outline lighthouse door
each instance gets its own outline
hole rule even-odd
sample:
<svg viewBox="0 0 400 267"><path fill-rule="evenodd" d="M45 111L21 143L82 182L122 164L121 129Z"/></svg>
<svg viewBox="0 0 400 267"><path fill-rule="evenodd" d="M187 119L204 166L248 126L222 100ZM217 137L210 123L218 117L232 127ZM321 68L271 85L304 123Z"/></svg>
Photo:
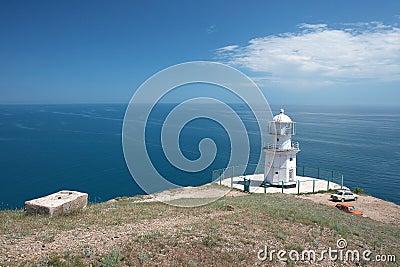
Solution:
<svg viewBox="0 0 400 267"><path fill-rule="evenodd" d="M293 181L294 179L294 169L289 169L289 181Z"/></svg>

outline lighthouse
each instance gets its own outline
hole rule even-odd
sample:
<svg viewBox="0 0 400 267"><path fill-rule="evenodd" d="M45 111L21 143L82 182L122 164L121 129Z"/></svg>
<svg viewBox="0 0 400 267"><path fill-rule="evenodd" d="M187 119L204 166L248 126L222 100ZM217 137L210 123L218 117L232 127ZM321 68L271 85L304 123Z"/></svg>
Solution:
<svg viewBox="0 0 400 267"><path fill-rule="evenodd" d="M299 142L292 142L291 136L295 134L295 123L285 114L283 109L281 109L279 114L273 117L273 120L268 122L268 133L271 135L273 142L264 146L263 150L266 154L264 176L264 183L274 186L295 187L296 183L295 179L296 175L296 155L299 151Z"/></svg>

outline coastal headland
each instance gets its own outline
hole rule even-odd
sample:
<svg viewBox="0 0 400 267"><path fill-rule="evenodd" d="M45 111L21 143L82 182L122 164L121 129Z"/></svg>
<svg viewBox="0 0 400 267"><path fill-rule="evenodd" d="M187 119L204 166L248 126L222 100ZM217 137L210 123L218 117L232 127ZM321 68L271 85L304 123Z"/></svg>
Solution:
<svg viewBox="0 0 400 267"><path fill-rule="evenodd" d="M210 204L192 208L173 206L187 202L193 203L204 197L213 197L226 188L213 183L199 187L192 187L158 193L158 199L162 199L172 205L156 201L150 196L121 197L106 202L90 204L84 212L55 217L25 215L23 210L5 210L0 212L0 266L137 266L142 265L205 266L229 264L233 266L261 265L266 266L308 264L309 261L282 261L275 256L270 259L260 259L258 253L267 247L271 250L295 250L299 252L312 249L316 251L337 247L337 240L346 239L347 249L361 251L368 250L372 251L371 257L378 255L394 255L398 258L400 250L399 239L400 206L364 194L354 205L364 211L364 217L344 213L332 207L327 194L290 195L286 194L248 194L235 189ZM312 262L318 266L340 266L342 262L324 259ZM396 262L383 262L370 261L367 266L396 266ZM356 266L368 263L363 259L346 261L346 266Z"/></svg>

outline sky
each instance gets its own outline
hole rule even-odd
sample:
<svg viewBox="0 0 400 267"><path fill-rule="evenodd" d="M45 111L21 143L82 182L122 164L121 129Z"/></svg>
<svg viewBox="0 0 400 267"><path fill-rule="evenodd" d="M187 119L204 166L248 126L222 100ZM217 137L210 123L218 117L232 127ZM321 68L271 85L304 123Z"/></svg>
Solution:
<svg viewBox="0 0 400 267"><path fill-rule="evenodd" d="M253 79L262 90L270 104L395 105L400 106L400 1L212 1L208 0L200 1L109 1L95 0L22 1L0 0L0 104L118 103L128 103L136 89L147 79L162 69L183 62L200 60L221 62L237 68Z"/></svg>

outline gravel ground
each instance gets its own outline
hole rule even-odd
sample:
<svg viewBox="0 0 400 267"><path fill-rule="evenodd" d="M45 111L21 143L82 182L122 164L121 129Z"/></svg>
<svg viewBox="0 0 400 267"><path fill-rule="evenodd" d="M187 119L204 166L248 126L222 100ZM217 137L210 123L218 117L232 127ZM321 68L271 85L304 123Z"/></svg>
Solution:
<svg viewBox="0 0 400 267"><path fill-rule="evenodd" d="M358 209L363 211L363 217L368 217L374 220L386 223L392 223L390 224L400 225L400 206L390 202L376 198L372 196L365 195L361 195L357 201L351 201L347 202L354 205ZM328 205L334 205L340 202L335 202L330 199L330 193L324 193L322 194L318 194L300 195L299 197L304 199L308 199L315 202Z"/></svg>

